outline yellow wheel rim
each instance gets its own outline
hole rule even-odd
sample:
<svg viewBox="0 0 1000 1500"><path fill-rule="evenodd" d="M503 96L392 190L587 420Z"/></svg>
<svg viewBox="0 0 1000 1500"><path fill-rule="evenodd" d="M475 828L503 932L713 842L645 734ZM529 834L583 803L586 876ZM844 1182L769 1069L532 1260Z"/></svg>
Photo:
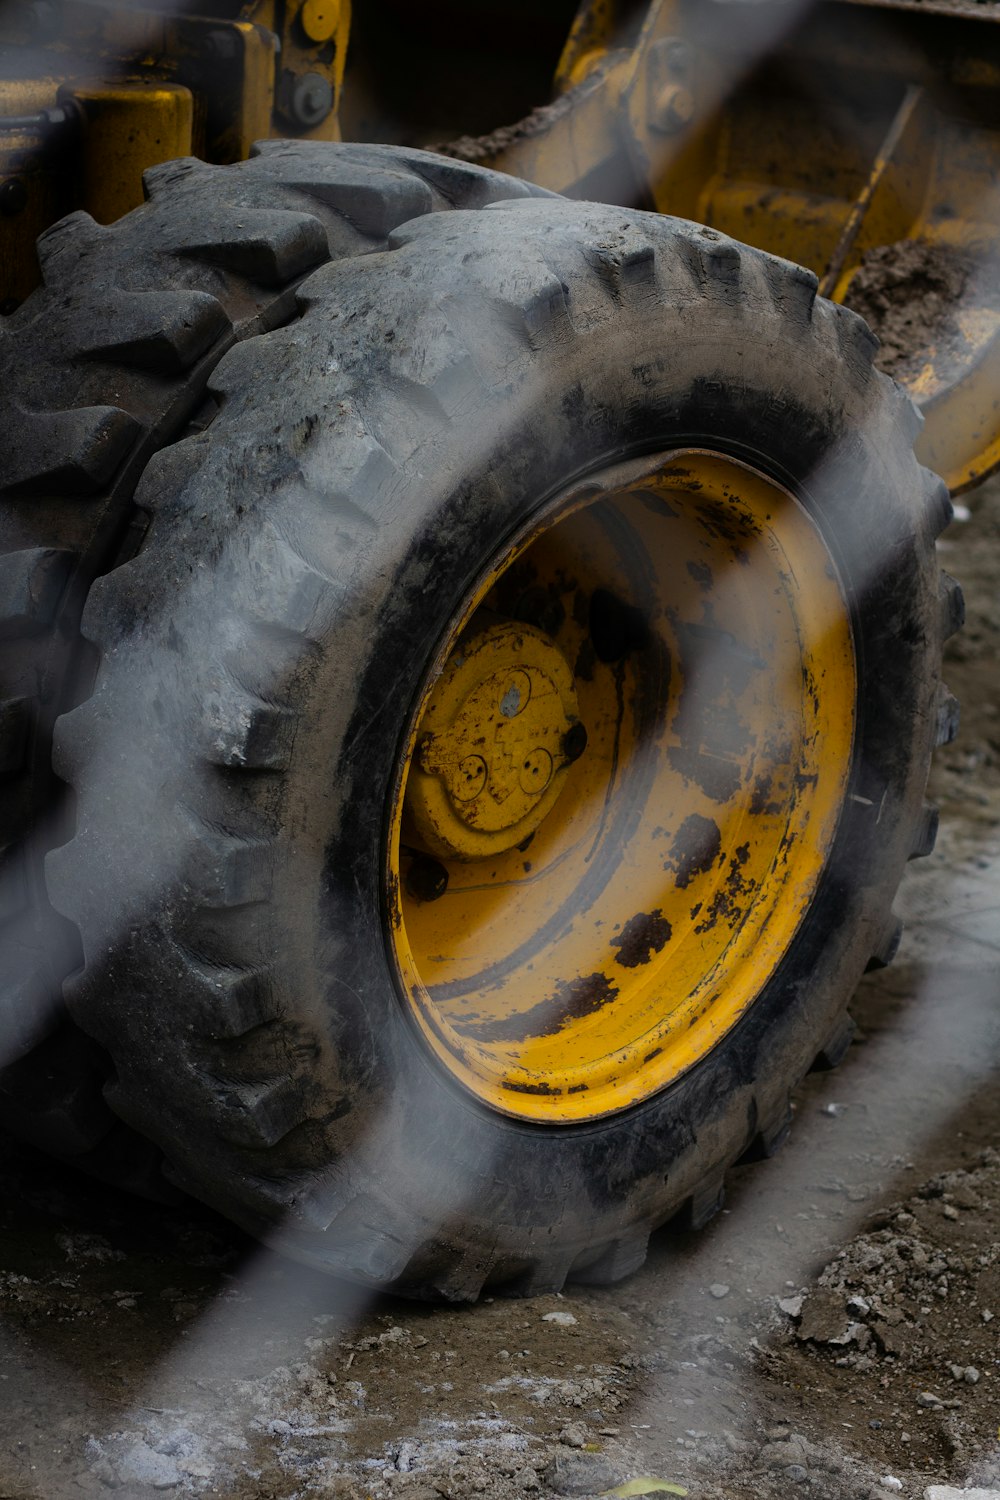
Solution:
<svg viewBox="0 0 1000 1500"><path fill-rule="evenodd" d="M791 493L735 459L689 449L607 471L562 494L482 578L438 656L412 721L392 806L387 881L390 945L405 1006L437 1059L458 1082L496 1110L536 1122L571 1123L603 1117L660 1091L706 1055L744 1014L776 968L814 897L846 793L854 733L855 667L848 608L832 557L805 510Z"/></svg>

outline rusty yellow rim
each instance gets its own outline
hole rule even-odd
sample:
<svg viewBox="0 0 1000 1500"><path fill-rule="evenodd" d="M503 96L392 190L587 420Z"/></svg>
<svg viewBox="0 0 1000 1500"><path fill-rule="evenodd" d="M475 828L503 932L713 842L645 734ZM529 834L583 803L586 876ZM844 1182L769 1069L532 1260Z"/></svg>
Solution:
<svg viewBox="0 0 1000 1500"><path fill-rule="evenodd" d="M832 558L809 516L792 494L738 461L688 449L605 471L559 497L481 581L440 653L415 713L393 801L387 879L390 944L405 1005L440 1063L468 1090L503 1113L538 1122L573 1123L606 1116L660 1091L707 1054L750 1006L785 953L817 889L845 795L854 735L855 667L848 609Z"/></svg>

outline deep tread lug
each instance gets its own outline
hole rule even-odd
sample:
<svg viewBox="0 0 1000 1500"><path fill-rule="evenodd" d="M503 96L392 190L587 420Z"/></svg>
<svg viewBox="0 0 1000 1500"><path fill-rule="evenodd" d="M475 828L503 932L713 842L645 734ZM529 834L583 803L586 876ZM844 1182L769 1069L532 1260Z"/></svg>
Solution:
<svg viewBox="0 0 1000 1500"><path fill-rule="evenodd" d="M538 1296L551 1295L562 1291L571 1272L572 1260L563 1255L550 1254L539 1257L537 1261L504 1283L504 1293L514 1297L534 1298Z"/></svg>
<svg viewBox="0 0 1000 1500"><path fill-rule="evenodd" d="M534 347L539 348L553 338L568 321L567 288L554 276L549 276L541 284L537 285L517 304L503 304L507 316L515 320L522 329L526 340Z"/></svg>
<svg viewBox="0 0 1000 1500"><path fill-rule="evenodd" d="M856 1033L856 1024L851 1016L845 1013L839 1020L825 1043L816 1055L810 1068L810 1072L821 1072L830 1071L838 1067L847 1053Z"/></svg>
<svg viewBox="0 0 1000 1500"><path fill-rule="evenodd" d="M325 1235L336 1249L338 1260L349 1267L352 1274L368 1283L380 1286L390 1285L402 1276L413 1257L414 1247L409 1238L399 1237L384 1227L385 1210L364 1194L357 1194L330 1222Z"/></svg>
<svg viewBox="0 0 1000 1500"><path fill-rule="evenodd" d="M271 889L273 855L270 843L264 840L246 840L228 837L203 828L196 837L190 862L184 874L185 882L197 891L199 900L209 907L237 908L266 900Z"/></svg>
<svg viewBox="0 0 1000 1500"><path fill-rule="evenodd" d="M223 767L267 771L281 770L287 765L297 722L296 716L286 709L251 698L244 694L234 693L224 699L205 703L206 718L203 728L204 759L209 763Z"/></svg>
<svg viewBox="0 0 1000 1500"><path fill-rule="evenodd" d="M598 1286L615 1284L639 1270L645 1262L648 1254L649 1234L641 1231L632 1236L627 1236L613 1242L602 1250L596 1258L590 1259L583 1266L571 1270L569 1280L577 1284Z"/></svg>
<svg viewBox="0 0 1000 1500"><path fill-rule="evenodd" d="M434 1273L426 1289L429 1295L454 1303L474 1302L481 1296L488 1278L489 1269L486 1256L481 1252L470 1251L451 1259L447 1266ZM504 1286L504 1292L509 1291L509 1286Z"/></svg>
<svg viewBox="0 0 1000 1500"><path fill-rule="evenodd" d="M174 244L175 253L215 265L265 287L285 285L327 259L328 250L326 231L320 221L311 215L285 210L255 210L246 214L244 226L235 225L228 214L220 213L216 225L199 223L195 241L182 240Z"/></svg>
<svg viewBox="0 0 1000 1500"><path fill-rule="evenodd" d="M945 530L954 518L954 508L949 490L944 480L931 470L922 469L925 504L932 533L935 537Z"/></svg>
<svg viewBox="0 0 1000 1500"><path fill-rule="evenodd" d="M325 153L317 153L313 171L309 171L310 162L301 149L294 152L260 152L273 161L288 157L290 169L281 176L288 187L334 209L366 237L382 239L398 224L431 212L435 206L431 190L424 181L409 174L387 171L375 173L347 162L332 165ZM284 143L259 143L264 146Z"/></svg>
<svg viewBox="0 0 1000 1500"><path fill-rule="evenodd" d="M198 471L208 456L208 446L202 434L195 434L160 452L153 457L145 470L135 496L145 510L155 513L158 508L167 504L178 505L188 482ZM99 589L102 582L99 578L91 590Z"/></svg>
<svg viewBox="0 0 1000 1500"><path fill-rule="evenodd" d="M265 1080L255 1084L246 1083L228 1086L224 1090L223 1102L216 1129L221 1138L231 1143L257 1149L270 1149L301 1122L305 1115L302 1094L294 1080L279 1078Z"/></svg>
<svg viewBox="0 0 1000 1500"><path fill-rule="evenodd" d="M680 260L689 273L696 288L701 292L710 284L724 289L727 299L734 302L739 299L742 276L742 256L740 247L716 231L709 229L694 230L678 238L677 245Z"/></svg>
<svg viewBox="0 0 1000 1500"><path fill-rule="evenodd" d="M923 807L921 817L916 829L908 857L910 859L926 857L932 853L935 846L940 821L939 808L935 805L927 803Z"/></svg>
<svg viewBox="0 0 1000 1500"><path fill-rule="evenodd" d="M887 967L893 960L898 950L901 939L903 927L902 921L891 912L876 942L866 966L866 972L873 972Z"/></svg>
<svg viewBox="0 0 1000 1500"><path fill-rule="evenodd" d="M147 198L154 200L170 192L180 183L195 175L202 174L209 170L200 158L187 157L156 164L145 169L143 173L143 186Z"/></svg>
<svg viewBox="0 0 1000 1500"><path fill-rule="evenodd" d="M942 640L947 640L958 632L964 626L966 615L964 595L961 585L947 573L942 572L939 585L939 595L941 614L941 626Z"/></svg>
<svg viewBox="0 0 1000 1500"><path fill-rule="evenodd" d="M656 258L654 246L637 235L627 237L623 234L621 243L606 244L598 243L583 246L585 257L616 302L623 302L638 292L656 290Z"/></svg>
<svg viewBox="0 0 1000 1500"><path fill-rule="evenodd" d="M818 277L810 269L768 255L763 257L766 281L776 308L781 312L786 313L803 326L807 325L812 319L818 293Z"/></svg>
<svg viewBox="0 0 1000 1500"><path fill-rule="evenodd" d="M737 1163L743 1165L769 1159L776 1155L786 1143L789 1136L793 1119L793 1113L790 1101L785 1099L768 1119L758 1122L757 1127L749 1144Z"/></svg>
<svg viewBox="0 0 1000 1500"><path fill-rule="evenodd" d="M96 494L111 480L140 434L140 424L124 410L109 406L96 406L57 412L23 412L9 415L8 420L17 424L18 437L0 491L12 498L46 495L87 496Z"/></svg>
<svg viewBox="0 0 1000 1500"><path fill-rule="evenodd" d="M128 366L165 376L178 376L191 367L217 340L230 331L231 325L218 299L206 292L119 293L109 308L107 321L79 351L79 356Z"/></svg>
<svg viewBox="0 0 1000 1500"><path fill-rule="evenodd" d="M671 1226L682 1231L696 1232L702 1229L721 1211L725 1201L725 1183L720 1177L707 1183L690 1197L671 1221Z"/></svg>
<svg viewBox="0 0 1000 1500"><path fill-rule="evenodd" d="M108 230L96 222L91 215L82 210L78 210L57 221L41 234L36 243L36 251L44 282L48 285L63 282L68 273L69 263L78 261L88 248L107 236Z"/></svg>
<svg viewBox="0 0 1000 1500"><path fill-rule="evenodd" d="M266 968L239 968L217 964L209 964L186 953L181 956L187 973L187 981L199 996L204 997L203 1020L206 1037L225 1040L235 1039L260 1026L280 1018L281 1011L274 998L271 978Z"/></svg>

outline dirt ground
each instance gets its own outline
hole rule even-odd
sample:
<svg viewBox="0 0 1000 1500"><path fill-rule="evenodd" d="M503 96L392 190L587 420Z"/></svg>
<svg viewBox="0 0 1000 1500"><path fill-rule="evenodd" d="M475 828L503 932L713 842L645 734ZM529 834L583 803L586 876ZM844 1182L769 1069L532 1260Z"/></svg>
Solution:
<svg viewBox="0 0 1000 1500"><path fill-rule="evenodd" d="M964 702L963 733L938 759L931 789L943 812L935 855L910 867L897 905L909 924L895 965L865 980L855 1000L858 1038L836 1073L812 1075L798 1092L792 1139L777 1159L732 1174L727 1208L700 1236L659 1235L645 1269L616 1288L451 1309L371 1297L275 1258L199 1207L166 1209L128 1201L7 1142L3 1146L0 1258L0 1500L65 1500L95 1496L211 1495L237 1500L318 1496L381 1500L455 1500L594 1495L643 1477L693 1499L925 1497L932 1485L1000 1487L1000 727L996 688L1000 640L1000 481L985 484L941 541L943 563L966 587L969 627L949 648L948 681Z"/></svg>

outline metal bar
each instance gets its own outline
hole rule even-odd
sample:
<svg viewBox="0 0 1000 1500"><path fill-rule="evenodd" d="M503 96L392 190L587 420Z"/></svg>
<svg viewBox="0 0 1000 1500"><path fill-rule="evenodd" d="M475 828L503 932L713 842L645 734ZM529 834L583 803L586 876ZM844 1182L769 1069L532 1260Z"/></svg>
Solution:
<svg viewBox="0 0 1000 1500"><path fill-rule="evenodd" d="M922 87L910 84L875 158L867 179L852 208L819 287L820 295L829 297L835 288L844 265L861 229L874 194L891 162L903 134L923 93Z"/></svg>

